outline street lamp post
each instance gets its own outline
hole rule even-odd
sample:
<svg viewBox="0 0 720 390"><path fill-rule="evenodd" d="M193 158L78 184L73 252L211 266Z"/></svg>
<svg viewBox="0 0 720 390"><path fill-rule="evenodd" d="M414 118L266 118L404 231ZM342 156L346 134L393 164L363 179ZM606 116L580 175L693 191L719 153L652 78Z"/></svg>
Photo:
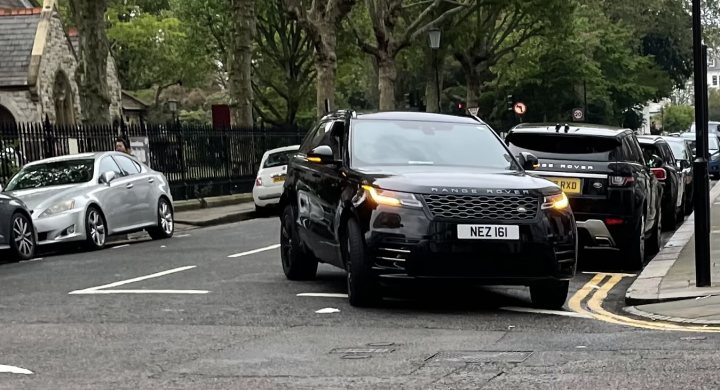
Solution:
<svg viewBox="0 0 720 390"><path fill-rule="evenodd" d="M174 125L175 124L177 123L177 119L178 101L173 99L167 101L168 108L172 115Z"/></svg>
<svg viewBox="0 0 720 390"><path fill-rule="evenodd" d="M428 32L429 35L430 47L433 51L434 60L435 82L436 89L437 107L438 113L442 112L441 111L440 92L440 87L438 59L438 49L440 48L441 36L441 30L437 28L431 28Z"/></svg>
<svg viewBox="0 0 720 390"><path fill-rule="evenodd" d="M706 70L707 64L707 49L702 43L701 6L701 0L692 0L693 53L694 63L695 122L696 128L696 145L697 151L694 163L694 174L695 218L694 222L695 232L695 253L696 287L707 287L711 285L711 267L709 234L710 230L710 219L708 161L707 96L707 74Z"/></svg>

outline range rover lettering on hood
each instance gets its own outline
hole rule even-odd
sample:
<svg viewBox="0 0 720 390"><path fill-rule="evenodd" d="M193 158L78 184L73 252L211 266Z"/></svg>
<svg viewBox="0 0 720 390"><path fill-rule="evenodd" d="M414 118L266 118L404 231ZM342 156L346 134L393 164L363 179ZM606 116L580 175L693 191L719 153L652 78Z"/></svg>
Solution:
<svg viewBox="0 0 720 390"><path fill-rule="evenodd" d="M595 167L591 165L581 164L574 164L570 163L570 164L546 163L541 163L539 168L569 169L567 170L580 170L591 171L595 170Z"/></svg>
<svg viewBox="0 0 720 390"><path fill-rule="evenodd" d="M483 189L461 188L432 187L430 190L434 193L453 194L474 194L478 195L482 194L517 195L529 195L531 191L527 190L507 189Z"/></svg>

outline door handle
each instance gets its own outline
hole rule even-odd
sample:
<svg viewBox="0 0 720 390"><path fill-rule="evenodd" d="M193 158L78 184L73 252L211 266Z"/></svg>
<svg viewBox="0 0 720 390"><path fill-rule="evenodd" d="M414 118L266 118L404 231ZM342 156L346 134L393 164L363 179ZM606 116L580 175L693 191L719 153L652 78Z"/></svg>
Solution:
<svg viewBox="0 0 720 390"><path fill-rule="evenodd" d="M149 178L148 181L150 183L154 183L154 179L153 178Z"/></svg>
<svg viewBox="0 0 720 390"><path fill-rule="evenodd" d="M131 183L130 183L126 185L126 186L127 189L131 189L135 186Z"/></svg>

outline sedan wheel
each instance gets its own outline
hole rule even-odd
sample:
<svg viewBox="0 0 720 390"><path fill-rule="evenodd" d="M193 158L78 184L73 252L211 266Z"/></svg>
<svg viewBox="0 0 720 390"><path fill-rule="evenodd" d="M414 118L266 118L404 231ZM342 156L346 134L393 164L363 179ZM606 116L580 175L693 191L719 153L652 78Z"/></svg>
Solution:
<svg viewBox="0 0 720 390"><path fill-rule="evenodd" d="M32 225L30 221L25 215L19 213L15 213L12 218L11 247L14 253L12 254L13 259L22 261L32 259L35 253L36 245L35 237Z"/></svg>
<svg viewBox="0 0 720 390"><path fill-rule="evenodd" d="M162 197L158 202L158 212L157 210L158 226L148 229L148 233L153 240L172 238L174 231L174 213L169 201Z"/></svg>
<svg viewBox="0 0 720 390"><path fill-rule="evenodd" d="M86 222L86 229L87 239L86 241L87 247L93 250L98 250L105 247L107 235L107 229L105 219L99 210L94 207L90 207L87 213Z"/></svg>

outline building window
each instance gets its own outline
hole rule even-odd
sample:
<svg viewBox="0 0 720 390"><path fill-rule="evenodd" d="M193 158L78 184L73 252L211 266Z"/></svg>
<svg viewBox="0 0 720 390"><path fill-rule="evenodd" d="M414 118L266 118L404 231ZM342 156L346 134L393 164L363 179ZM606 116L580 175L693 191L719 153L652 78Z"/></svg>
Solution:
<svg viewBox="0 0 720 390"><path fill-rule="evenodd" d="M712 84L713 86L717 86L718 84L718 77L717 75L713 75L712 78Z"/></svg>

